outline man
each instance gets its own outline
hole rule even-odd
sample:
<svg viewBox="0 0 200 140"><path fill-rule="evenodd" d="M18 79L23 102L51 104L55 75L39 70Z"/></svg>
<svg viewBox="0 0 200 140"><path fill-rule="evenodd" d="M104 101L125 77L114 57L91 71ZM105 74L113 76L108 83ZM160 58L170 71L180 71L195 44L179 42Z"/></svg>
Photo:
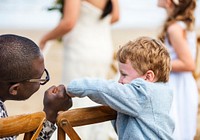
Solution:
<svg viewBox="0 0 200 140"><path fill-rule="evenodd" d="M40 85L46 84L49 80L49 75L47 70L45 69L43 56L38 46L31 40L27 38L21 36L11 34L7 34L3 35L0 35L0 118L8 117L7 112L3 103L7 100L26 100L36 92L40 87ZM45 93L43 102L44 106L44 111L46 114L46 120L44 126L37 140L48 140L56 129L55 125L57 115L59 111L64 111L68 109L72 106L72 101L70 97L66 93L64 86L60 85L57 87L53 86L48 89ZM3 140L15 140L16 138L15 136L7 138L3 138Z"/></svg>

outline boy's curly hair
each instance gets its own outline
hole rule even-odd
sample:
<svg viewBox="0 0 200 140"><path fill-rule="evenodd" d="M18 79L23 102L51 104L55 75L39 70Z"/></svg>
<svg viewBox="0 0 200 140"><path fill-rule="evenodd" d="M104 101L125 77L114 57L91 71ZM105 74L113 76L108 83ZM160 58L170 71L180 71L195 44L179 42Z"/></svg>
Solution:
<svg viewBox="0 0 200 140"><path fill-rule="evenodd" d="M171 67L170 60L170 56L165 46L161 41L157 40L147 37L140 37L134 41L130 41L124 45L118 50L117 55L117 60L121 62L122 63L126 63L128 59L131 62L132 66L140 75L144 75L148 70L152 70L154 73L157 79L158 79L157 82L166 82L168 81Z"/></svg>

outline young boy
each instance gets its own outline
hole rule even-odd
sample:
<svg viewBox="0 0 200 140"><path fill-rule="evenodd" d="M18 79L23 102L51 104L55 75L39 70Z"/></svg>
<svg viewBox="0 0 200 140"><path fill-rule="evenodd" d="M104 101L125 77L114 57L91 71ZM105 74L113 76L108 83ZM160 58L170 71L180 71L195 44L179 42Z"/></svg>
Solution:
<svg viewBox="0 0 200 140"><path fill-rule="evenodd" d="M172 92L169 88L167 82L169 77L170 69L170 57L168 52L165 47L160 41L147 37L141 37L133 41L129 42L120 48L117 54L118 63L119 67L120 77L118 82L112 81L110 80L108 81L100 79L89 79L87 78L76 80L71 81L67 87L67 91L70 96L84 97L87 96L92 100L98 103L109 106L118 112L117 118L114 122L113 125L117 133L120 140L161 140L171 140L174 128L174 124L172 120L169 115L169 113L172 101Z"/></svg>

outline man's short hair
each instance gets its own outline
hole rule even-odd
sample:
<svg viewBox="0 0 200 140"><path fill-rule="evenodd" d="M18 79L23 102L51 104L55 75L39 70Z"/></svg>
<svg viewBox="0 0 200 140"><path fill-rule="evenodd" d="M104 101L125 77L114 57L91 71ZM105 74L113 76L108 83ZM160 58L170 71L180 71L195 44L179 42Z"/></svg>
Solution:
<svg viewBox="0 0 200 140"><path fill-rule="evenodd" d="M10 34L6 34L4 35L0 35L0 81L17 81L24 80L32 78L32 63L34 59L38 58L41 54L39 47L31 40L25 37L20 36L18 35Z"/></svg>

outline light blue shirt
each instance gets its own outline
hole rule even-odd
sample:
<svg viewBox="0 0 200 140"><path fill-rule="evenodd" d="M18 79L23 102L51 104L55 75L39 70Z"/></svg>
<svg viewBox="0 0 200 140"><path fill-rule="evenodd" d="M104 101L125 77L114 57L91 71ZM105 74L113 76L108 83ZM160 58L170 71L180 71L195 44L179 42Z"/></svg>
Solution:
<svg viewBox="0 0 200 140"><path fill-rule="evenodd" d="M170 117L169 113L171 106L173 96L171 91L167 83L163 83L155 82L157 83L148 82L140 78L134 80L129 84L121 84L115 81L110 80L94 79L85 78L71 81L67 87L67 91L74 95L78 97L83 97L88 96L92 100L98 103L109 106L118 112L117 117L113 124L116 131L120 140L173 140L172 136L174 129L174 123Z"/></svg>

